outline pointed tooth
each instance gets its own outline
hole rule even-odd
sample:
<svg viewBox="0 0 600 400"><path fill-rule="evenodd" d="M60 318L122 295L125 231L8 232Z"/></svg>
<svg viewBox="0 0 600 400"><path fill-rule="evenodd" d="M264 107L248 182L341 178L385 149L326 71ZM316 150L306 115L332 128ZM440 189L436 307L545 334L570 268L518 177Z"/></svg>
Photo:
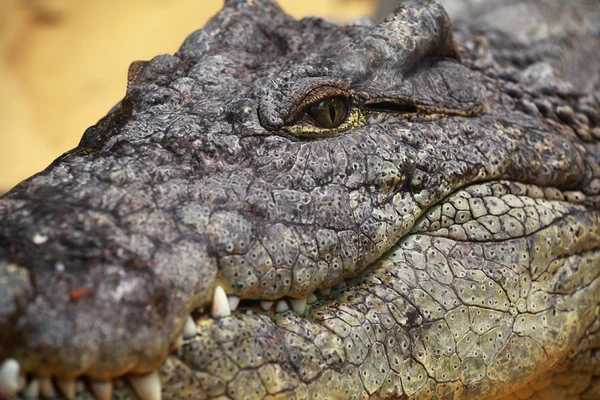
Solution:
<svg viewBox="0 0 600 400"><path fill-rule="evenodd" d="M336 290L342 289L346 287L347 287L347 283L343 280L339 282L333 287Z"/></svg>
<svg viewBox="0 0 600 400"><path fill-rule="evenodd" d="M246 311L246 315L253 315L254 313L255 312L251 309L247 309Z"/></svg>
<svg viewBox="0 0 600 400"><path fill-rule="evenodd" d="M112 396L113 388L113 383L110 381L91 381L91 387L96 400L110 400Z"/></svg>
<svg viewBox="0 0 600 400"><path fill-rule="evenodd" d="M211 313L212 317L226 317L231 315L231 311L227 297L224 290L221 286L216 286L213 297L212 311Z"/></svg>
<svg viewBox="0 0 600 400"><path fill-rule="evenodd" d="M262 306L263 310L268 311L270 310L274 303L273 301L261 301L261 308Z"/></svg>
<svg viewBox="0 0 600 400"><path fill-rule="evenodd" d="M276 307L276 313L282 313L289 310L289 306L285 300L281 300L277 302Z"/></svg>
<svg viewBox="0 0 600 400"><path fill-rule="evenodd" d="M52 398L56 397L56 393L51 379L50 377L43 377L45 378L40 378L39 383L40 381L40 390L42 397L48 398Z"/></svg>
<svg viewBox="0 0 600 400"><path fill-rule="evenodd" d="M64 396L65 397L70 400L74 398L76 394L76 385L75 380L70 379L64 380L58 380L57 378L57 384L60 390Z"/></svg>
<svg viewBox="0 0 600 400"><path fill-rule="evenodd" d="M13 359L6 359L0 366L0 397L5 397L9 398L16 394L19 390L19 380L20 366L19 362Z"/></svg>
<svg viewBox="0 0 600 400"><path fill-rule="evenodd" d="M196 329L196 325L191 315L188 315L188 317L185 324L183 332L183 339L189 339L195 337L197 333Z"/></svg>
<svg viewBox="0 0 600 400"><path fill-rule="evenodd" d="M76 393L80 393L85 392L86 388L84 382L80 379L79 378L76 382Z"/></svg>
<svg viewBox="0 0 600 400"><path fill-rule="evenodd" d="M240 298L236 296L232 295L230 295L229 297L228 295L228 300L231 311L235 311L237 308L240 302Z"/></svg>
<svg viewBox="0 0 600 400"><path fill-rule="evenodd" d="M141 400L161 400L161 385L158 374L156 371L147 375L140 376L132 375L128 376L129 382L140 399ZM226 296L224 296L225 300L226 302ZM220 286L216 287L220 289Z"/></svg>
<svg viewBox="0 0 600 400"><path fill-rule="evenodd" d="M312 304L318 301L318 300L317 296L313 293L311 293L308 298L307 301L308 304Z"/></svg>
<svg viewBox="0 0 600 400"><path fill-rule="evenodd" d="M331 288L322 288L324 289L319 289L319 292L324 296L329 296L331 292Z"/></svg>
<svg viewBox="0 0 600 400"><path fill-rule="evenodd" d="M294 311L299 314L304 314L306 307L307 302L307 298L296 299L292 298L293 299L290 299L291 304Z"/></svg>
<svg viewBox="0 0 600 400"><path fill-rule="evenodd" d="M39 399L40 391L40 384L39 380L34 378L27 385L24 391L23 396L25 399L30 400L35 400Z"/></svg>

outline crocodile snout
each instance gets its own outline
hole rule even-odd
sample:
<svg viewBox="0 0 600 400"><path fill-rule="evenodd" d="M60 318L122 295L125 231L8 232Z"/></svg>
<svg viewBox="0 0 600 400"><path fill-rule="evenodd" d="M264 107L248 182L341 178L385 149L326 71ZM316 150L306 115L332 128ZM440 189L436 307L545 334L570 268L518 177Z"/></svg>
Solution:
<svg viewBox="0 0 600 400"><path fill-rule="evenodd" d="M36 268L30 268L3 261L0 265L2 279L0 285L2 311L0 317L1 336L0 359L12 358L19 361L22 372L48 377L55 376L61 379L72 379L83 374L95 379L103 380L128 373L143 374L153 371L166 358L183 326L191 301L176 282L142 267L111 265L92 262L84 267L76 267L59 263Z"/></svg>
<svg viewBox="0 0 600 400"><path fill-rule="evenodd" d="M26 211L12 208L18 201L4 200L3 205L10 210L2 216L3 222L0 230L0 398L7 397L26 383L25 376L45 384L47 395L53 381L65 387L62 392L68 399L76 378L85 376L92 382L108 382L119 376L141 376L153 373L174 349L181 344L181 333L192 309L205 307L212 295L216 266L205 245L182 240L169 246L156 244L113 223L110 213L95 212L83 207L71 207L70 212L55 211L48 216L48 207L29 199ZM19 376L21 381L17 389L12 375ZM145 252L140 248L151 245L154 249ZM37 209L43 209L44 215L36 214ZM151 218L145 222L153 229Z"/></svg>

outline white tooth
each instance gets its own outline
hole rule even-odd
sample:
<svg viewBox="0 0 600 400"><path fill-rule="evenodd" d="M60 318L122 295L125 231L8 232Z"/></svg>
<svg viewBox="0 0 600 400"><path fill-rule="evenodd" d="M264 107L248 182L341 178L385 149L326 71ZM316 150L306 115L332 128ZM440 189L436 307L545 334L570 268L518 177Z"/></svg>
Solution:
<svg viewBox="0 0 600 400"><path fill-rule="evenodd" d="M252 309L247 309L246 311L246 315L253 315L254 313Z"/></svg>
<svg viewBox="0 0 600 400"><path fill-rule="evenodd" d="M43 377L45 378L40 378L40 390L42 397L48 398L52 398L56 397L56 395L54 387L51 378L47 377Z"/></svg>
<svg viewBox="0 0 600 400"><path fill-rule="evenodd" d="M213 317L226 317L231 315L231 311L227 297L224 290L221 286L216 286L213 297L212 311L211 313Z"/></svg>
<svg viewBox="0 0 600 400"><path fill-rule="evenodd" d="M141 376L136 376L132 375L128 376L129 382L138 396L142 400L161 400L161 385L157 371L147 375ZM226 302L226 295L225 300Z"/></svg>
<svg viewBox="0 0 600 400"><path fill-rule="evenodd" d="M40 391L40 382L36 379L32 379L26 387L23 394L24 398L28 400L35 400L39 399Z"/></svg>
<svg viewBox="0 0 600 400"><path fill-rule="evenodd" d="M348 286L346 282L342 280L335 285L334 284L334 289L337 290L342 289Z"/></svg>
<svg viewBox="0 0 600 400"><path fill-rule="evenodd" d="M75 380L57 380L57 384L61 391L64 396L69 400L74 398L76 394L76 385Z"/></svg>
<svg viewBox="0 0 600 400"><path fill-rule="evenodd" d="M196 331L196 325L191 315L188 315L183 331L183 339L189 339L195 337L197 332Z"/></svg>
<svg viewBox="0 0 600 400"><path fill-rule="evenodd" d="M96 400L110 400L112 396L113 389L113 385L111 381L91 381L91 387L93 392Z"/></svg>
<svg viewBox="0 0 600 400"><path fill-rule="evenodd" d="M20 365L17 360L11 359L6 359L0 366L0 397L4 397L9 398L16 394L19 390L19 381Z"/></svg>
<svg viewBox="0 0 600 400"><path fill-rule="evenodd" d="M240 302L240 298L236 296L232 295L230 295L229 297L228 295L228 300L231 311L235 311L237 308Z"/></svg>
<svg viewBox="0 0 600 400"><path fill-rule="evenodd" d="M316 302L317 302L318 299L317 296L313 293L312 292L308 298L307 302L308 304L312 304Z"/></svg>
<svg viewBox="0 0 600 400"><path fill-rule="evenodd" d="M81 393L85 391L86 390L84 382L80 379L79 378L76 382L76 393Z"/></svg>
<svg viewBox="0 0 600 400"><path fill-rule="evenodd" d="M281 300L277 302L276 307L276 313L282 313L289 310L289 307L286 301L285 300Z"/></svg>
<svg viewBox="0 0 600 400"><path fill-rule="evenodd" d="M319 289L320 293L324 296L329 296L331 292L331 288L325 288L323 289Z"/></svg>
<svg viewBox="0 0 600 400"><path fill-rule="evenodd" d="M261 308L262 306L263 310L268 311L270 310L274 303L273 301L261 301Z"/></svg>
<svg viewBox="0 0 600 400"><path fill-rule="evenodd" d="M291 304L294 311L299 314L303 314L305 311L307 302L307 298L296 299L292 298L293 299L290 299Z"/></svg>

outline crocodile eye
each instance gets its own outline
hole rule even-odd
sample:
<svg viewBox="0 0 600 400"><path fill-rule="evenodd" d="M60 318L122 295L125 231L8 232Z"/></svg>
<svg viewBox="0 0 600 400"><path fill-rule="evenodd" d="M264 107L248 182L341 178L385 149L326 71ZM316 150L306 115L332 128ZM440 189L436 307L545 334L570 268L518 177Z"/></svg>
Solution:
<svg viewBox="0 0 600 400"><path fill-rule="evenodd" d="M306 110L306 115L310 123L320 128L331 129L339 127L347 119L348 109L347 99L342 96L335 96L322 99L309 105Z"/></svg>

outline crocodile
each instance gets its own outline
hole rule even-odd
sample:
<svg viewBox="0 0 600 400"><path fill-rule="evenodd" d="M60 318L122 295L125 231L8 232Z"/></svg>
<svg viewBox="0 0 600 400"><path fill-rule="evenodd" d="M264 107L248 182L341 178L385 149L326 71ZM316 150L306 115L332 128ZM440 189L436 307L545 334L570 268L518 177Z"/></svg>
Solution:
<svg viewBox="0 0 600 400"><path fill-rule="evenodd" d="M431 0L406 1L380 23L338 25L318 18L292 19L271 0L227 0L219 14L187 38L177 53L130 65L126 96L101 120L85 132L77 148L60 156L47 169L17 185L0 199L0 398L193 399L600 399L600 127L598 3L586 1L509 2L489 13L464 19L454 29L443 7ZM563 13L550 24L542 22L550 9ZM519 23L524 17L537 19L537 31Z"/></svg>

